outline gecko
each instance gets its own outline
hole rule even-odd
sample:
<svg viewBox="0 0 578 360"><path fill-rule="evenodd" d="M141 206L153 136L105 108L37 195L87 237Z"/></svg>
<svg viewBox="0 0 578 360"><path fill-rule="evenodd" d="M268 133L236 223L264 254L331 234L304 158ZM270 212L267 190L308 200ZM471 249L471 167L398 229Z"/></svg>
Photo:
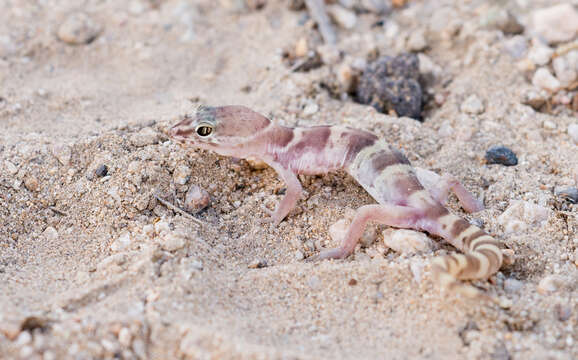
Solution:
<svg viewBox="0 0 578 360"><path fill-rule="evenodd" d="M481 291L462 280L486 280L498 271L508 255L507 249L502 250L497 240L479 227L450 212L445 205L450 192L455 194L461 206L468 212L483 210L483 206L454 176L444 175L434 184L424 181L424 169L413 168L405 155L371 132L338 125L328 126L298 127L294 128L283 126L244 106L231 105L218 107L200 106L194 114L186 116L168 131L169 136L183 146L213 151L220 155L238 158L260 159L275 170L278 175L286 184L286 192L274 211L264 209L269 215L268 221L277 226L296 205L302 194L302 187L297 174L314 175L343 169L354 179L378 202L358 208L339 246L321 251L307 260L341 259L351 255L369 221L397 228L408 228L427 232L441 237L462 252L433 258L431 266L434 279L441 287L458 292L470 297L481 296Z"/></svg>

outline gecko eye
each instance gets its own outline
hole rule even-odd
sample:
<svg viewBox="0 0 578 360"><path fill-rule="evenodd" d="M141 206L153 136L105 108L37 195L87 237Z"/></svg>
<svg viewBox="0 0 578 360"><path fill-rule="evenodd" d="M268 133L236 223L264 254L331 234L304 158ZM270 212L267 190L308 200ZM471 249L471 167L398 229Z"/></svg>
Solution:
<svg viewBox="0 0 578 360"><path fill-rule="evenodd" d="M199 136L204 137L211 135L213 130L213 126L209 124L204 123L196 127L196 132Z"/></svg>

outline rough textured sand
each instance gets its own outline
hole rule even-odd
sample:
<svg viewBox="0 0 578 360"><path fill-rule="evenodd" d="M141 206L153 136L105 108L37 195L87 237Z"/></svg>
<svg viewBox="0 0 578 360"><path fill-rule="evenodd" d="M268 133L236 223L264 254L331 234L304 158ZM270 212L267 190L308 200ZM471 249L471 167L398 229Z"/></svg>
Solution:
<svg viewBox="0 0 578 360"><path fill-rule="evenodd" d="M335 26L342 58L321 46L323 65L308 72L292 72L281 55L305 37L311 49L323 43L305 10L290 11L285 1L265 1L264 9L238 9L236 1L63 1L3 0L0 23L0 359L171 358L213 359L224 358L376 358L569 359L578 357L578 206L554 194L556 189L578 185L578 148L566 130L578 120L571 106L557 106L549 113L538 112L523 103L524 91L532 87L530 74L503 49L510 36L483 24L493 7L512 9L524 25L533 10L559 1L414 1L385 15L359 13L352 31ZM295 211L277 228L256 222L281 196L283 186L272 169L255 169L245 162L179 148L162 133L198 103L246 105L287 125L344 124L370 130L404 150L414 165L454 175L485 202L485 211L466 215L452 196L447 207L482 226L516 253L515 264L503 268L491 281L476 283L499 301L494 305L441 292L431 281L429 260L452 247L441 245L432 252L402 255L384 247L380 226L375 240L346 260L305 263L302 259L336 243L328 236L328 228L352 210L373 200L345 173L302 177L305 195ZM378 54L390 56L409 49L406 39L417 32L426 32L429 79L424 122L377 113L373 108L330 95L326 84L337 81L340 67ZM101 30L90 44L71 45L58 39L58 29L70 13L85 12ZM202 227L155 201L154 194L179 206L192 183L210 192L212 204L196 216L206 224ZM518 166L487 165L484 161L485 150L497 143L511 148L519 158ZM464 111L462 103L473 94L482 102L482 111ZM103 178L94 172L104 164L109 170ZM258 261L268 264L263 268L253 268ZM528 27L521 36L532 38Z"/></svg>

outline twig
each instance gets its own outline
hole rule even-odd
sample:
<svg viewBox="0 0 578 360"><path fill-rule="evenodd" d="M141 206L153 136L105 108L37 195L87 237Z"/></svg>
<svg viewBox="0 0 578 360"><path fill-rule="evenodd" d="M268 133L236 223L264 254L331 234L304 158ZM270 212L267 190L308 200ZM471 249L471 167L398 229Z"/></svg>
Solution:
<svg viewBox="0 0 578 360"><path fill-rule="evenodd" d="M168 208L174 211L179 213L185 217L191 220L200 226L205 226L206 224L200 220L196 218L189 213L182 209L176 206L161 198L160 198L156 193L152 195L162 204Z"/></svg>
<svg viewBox="0 0 578 360"><path fill-rule="evenodd" d="M50 206L49 209L55 213L60 215L63 216L68 216L68 214L67 213L52 206Z"/></svg>
<svg viewBox="0 0 578 360"><path fill-rule="evenodd" d="M327 14L323 0L305 0L306 5L312 17L318 25L319 30L323 39L325 43L332 45L336 44L337 37L335 32L331 24L328 14Z"/></svg>

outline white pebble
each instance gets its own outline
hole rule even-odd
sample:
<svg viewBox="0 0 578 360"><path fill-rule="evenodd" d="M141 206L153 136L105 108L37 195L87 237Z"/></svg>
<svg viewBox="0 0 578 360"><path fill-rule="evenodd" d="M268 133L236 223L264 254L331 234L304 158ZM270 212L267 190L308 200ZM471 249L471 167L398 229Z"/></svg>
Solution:
<svg viewBox="0 0 578 360"><path fill-rule="evenodd" d="M528 59L532 61L536 65L543 66L549 63L554 51L553 49L537 41L536 41L528 53Z"/></svg>
<svg viewBox="0 0 578 360"><path fill-rule="evenodd" d="M14 343L17 346L22 346L31 343L32 339L30 332L26 331L22 331L17 338Z"/></svg>
<svg viewBox="0 0 578 360"><path fill-rule="evenodd" d="M119 332L118 336L118 340L121 345L126 348L130 347L132 338L132 335L129 329L125 327L123 327Z"/></svg>
<svg viewBox="0 0 578 360"><path fill-rule="evenodd" d="M4 163L4 168L6 172L10 175L15 175L18 171L18 167L11 162L7 160L5 160Z"/></svg>
<svg viewBox="0 0 578 360"><path fill-rule="evenodd" d="M130 140L133 145L137 147L142 147L150 145L156 145L160 140L160 134L151 127L145 127L138 132L130 136Z"/></svg>
<svg viewBox="0 0 578 360"><path fill-rule="evenodd" d="M61 164L65 166L69 165L71 158L72 153L70 147L66 145L55 145L52 150L53 154Z"/></svg>
<svg viewBox="0 0 578 360"><path fill-rule="evenodd" d="M419 30L412 32L409 37L407 43L407 49L410 51L415 52L419 52L424 50L428 47L428 43L424 32L425 31Z"/></svg>
<svg viewBox="0 0 578 360"><path fill-rule="evenodd" d="M498 218L499 224L503 226L506 234L523 231L527 229L529 225L534 225L539 226L549 218L550 210L539 205L524 201L517 200L512 202L512 203Z"/></svg>
<svg viewBox="0 0 578 360"><path fill-rule="evenodd" d="M532 79L532 84L537 87L547 90L551 92L556 92L561 88L561 84L559 80L555 78L547 68L539 68L535 73Z"/></svg>
<svg viewBox="0 0 578 360"><path fill-rule="evenodd" d="M305 107L303 110L303 115L306 116L312 115L316 113L319 110L319 106L314 102L309 102Z"/></svg>
<svg viewBox="0 0 578 360"><path fill-rule="evenodd" d="M188 166L184 165L180 165L174 170L173 175L173 180L176 184L181 185L182 185L186 184L190 177L191 171L191 170Z"/></svg>
<svg viewBox="0 0 578 360"><path fill-rule="evenodd" d="M462 103L460 108L462 112L464 112L470 114L479 114L483 113L485 109L483 104L481 100L474 94L472 94Z"/></svg>
<svg viewBox="0 0 578 360"><path fill-rule="evenodd" d="M570 67L570 65L566 57L562 56L555 58L552 62L552 64L556 77L560 82L563 87L567 87L574 83L578 77L578 74L576 69Z"/></svg>
<svg viewBox="0 0 578 360"><path fill-rule="evenodd" d="M535 10L531 15L531 29L550 43L558 43L572 40L578 33L578 12L570 2L561 4L546 8Z"/></svg>
<svg viewBox="0 0 578 360"><path fill-rule="evenodd" d="M350 223L350 222L344 219L340 219L329 227L328 231L329 235L335 244L340 244L343 239L344 238Z"/></svg>
<svg viewBox="0 0 578 360"><path fill-rule="evenodd" d="M574 143L578 145L578 123L574 123L569 125L567 131L569 135L572 139L574 142Z"/></svg>
<svg viewBox="0 0 578 360"><path fill-rule="evenodd" d="M198 186L193 184L186 193L184 206L186 210L191 213L195 214L206 208L210 203L210 196L207 191Z"/></svg>
<svg viewBox="0 0 578 360"><path fill-rule="evenodd" d="M353 29L357 23L357 17L355 13L349 10L337 5L329 6L328 5L327 10L332 19L341 27L345 29Z"/></svg>
<svg viewBox="0 0 578 360"><path fill-rule="evenodd" d="M432 249L432 241L424 233L411 230L403 229L395 230L390 228L385 230L383 233L384 240L384 244L395 251L404 254L413 254L421 252L430 252Z"/></svg>
<svg viewBox="0 0 578 360"><path fill-rule="evenodd" d="M60 40L69 44L77 45L90 43L92 41L99 35L102 30L102 27L86 14L81 12L76 12L69 15L60 26L57 31L57 35Z"/></svg>
<svg viewBox="0 0 578 360"><path fill-rule="evenodd" d="M48 241L53 241L57 239L58 239L58 234L57 230L53 227L50 226L46 228L43 233L44 238Z"/></svg>

